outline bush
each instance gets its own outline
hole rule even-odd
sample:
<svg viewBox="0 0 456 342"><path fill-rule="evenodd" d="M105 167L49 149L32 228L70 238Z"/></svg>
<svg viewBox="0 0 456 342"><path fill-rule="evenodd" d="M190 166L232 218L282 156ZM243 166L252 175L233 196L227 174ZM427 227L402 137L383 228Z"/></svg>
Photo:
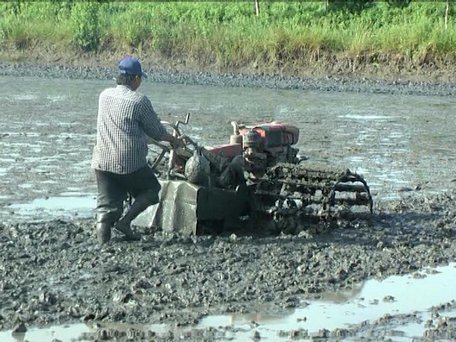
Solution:
<svg viewBox="0 0 456 342"><path fill-rule="evenodd" d="M72 30L72 39L76 46L86 51L95 50L99 44L100 34L98 16L99 4L95 2L91 2L81 1L74 4L71 11L70 21Z"/></svg>

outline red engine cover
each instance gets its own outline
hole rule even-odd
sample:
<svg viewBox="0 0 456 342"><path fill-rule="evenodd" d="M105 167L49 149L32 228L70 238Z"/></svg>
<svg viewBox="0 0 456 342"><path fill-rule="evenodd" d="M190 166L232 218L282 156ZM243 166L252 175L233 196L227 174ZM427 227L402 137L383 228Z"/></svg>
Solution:
<svg viewBox="0 0 456 342"><path fill-rule="evenodd" d="M253 129L259 133L266 147L271 147L288 146L293 145L297 143L299 138L299 128L295 126L287 124L274 121L270 123L266 123L254 126L248 126L240 128L240 134L243 135L247 134L249 130Z"/></svg>
<svg viewBox="0 0 456 342"><path fill-rule="evenodd" d="M225 144L223 145L219 145L212 147L206 147L207 150L216 155L226 157L231 159L232 158L239 155L242 155L242 145L240 144Z"/></svg>

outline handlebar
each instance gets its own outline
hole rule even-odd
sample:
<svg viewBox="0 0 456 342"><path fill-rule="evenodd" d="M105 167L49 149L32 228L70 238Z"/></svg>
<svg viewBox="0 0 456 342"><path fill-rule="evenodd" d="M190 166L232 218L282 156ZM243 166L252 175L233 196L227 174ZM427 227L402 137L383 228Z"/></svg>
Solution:
<svg viewBox="0 0 456 342"><path fill-rule="evenodd" d="M175 150L173 147L161 142L151 139L151 144L158 146L161 150L160 154L150 164L151 168L156 168L168 152L169 155L167 175L169 177L171 176L176 177L183 178L184 176L175 171ZM180 130L180 125L187 125L189 121L190 117L190 113L187 113L184 121L178 119L174 124L170 122L166 121L161 121L162 125L171 127L173 136L184 142L184 146L183 149L188 153L193 154L193 151L186 146L192 145L195 148L199 147L196 142L186 135L182 134Z"/></svg>
<svg viewBox="0 0 456 342"><path fill-rule="evenodd" d="M190 117L190 113L187 113L185 119L185 121L178 120L173 124L169 122L165 121L161 121L161 122L163 125L171 127L173 130L173 135L178 138L179 138L183 135L182 134L179 129L179 126L182 125L187 125L189 121Z"/></svg>

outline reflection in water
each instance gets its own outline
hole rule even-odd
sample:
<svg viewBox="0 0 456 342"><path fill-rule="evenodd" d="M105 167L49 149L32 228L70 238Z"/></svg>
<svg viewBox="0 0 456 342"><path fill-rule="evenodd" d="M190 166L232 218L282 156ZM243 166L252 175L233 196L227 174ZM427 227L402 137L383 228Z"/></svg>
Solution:
<svg viewBox="0 0 456 342"><path fill-rule="evenodd" d="M327 302L335 304L339 304L347 302L359 296L362 291L364 287L364 282L359 284L354 284L351 288L342 290L335 292L325 292L321 294L319 301L323 302Z"/></svg>
<svg viewBox="0 0 456 342"><path fill-rule="evenodd" d="M238 340L250 339L253 331L258 331L263 339L280 340L278 332L305 329L311 334L315 334L321 329L347 328L351 325L378 319L387 314L394 315L420 312L423 324L410 323L401 325L395 329L401 331L408 339L418 336L422 336L425 329L424 322L429 319L430 314L427 310L434 306L445 303L455 299L456 289L456 263L446 266L437 268L437 273L432 270L413 275L401 276L392 276L382 281L372 280L367 281L363 284L356 285L351 289L333 293L323 293L321 299L317 300L306 301L302 306L292 310L272 311L267 309L253 313L245 314L235 313L227 315L215 315L206 317L195 327L182 327L168 326L164 324L142 325L133 325L118 323L76 324L50 327L41 329L31 328L24 334L12 336L11 331L0 332L0 340L13 342L18 340L41 341L49 341L53 339L58 339L62 341L70 341L81 337L85 333L99 334L103 330L113 330L121 333L133 329L144 332L152 332L158 335L162 335L170 331L177 333L195 329L232 327L231 337ZM450 293L453 297L449 298Z"/></svg>

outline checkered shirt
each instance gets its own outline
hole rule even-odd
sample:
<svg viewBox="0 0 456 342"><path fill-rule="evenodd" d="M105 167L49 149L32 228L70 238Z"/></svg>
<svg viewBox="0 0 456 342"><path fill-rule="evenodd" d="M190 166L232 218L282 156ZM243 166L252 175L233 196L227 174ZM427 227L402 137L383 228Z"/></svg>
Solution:
<svg viewBox="0 0 456 342"><path fill-rule="evenodd" d="M148 136L160 141L166 131L156 114L149 99L145 96L122 85L116 87L106 89L99 95L99 103L97 125L97 135L96 144L94 148L91 166L95 169L120 174L126 174L131 173L147 165L147 158L148 148L147 144Z"/></svg>

